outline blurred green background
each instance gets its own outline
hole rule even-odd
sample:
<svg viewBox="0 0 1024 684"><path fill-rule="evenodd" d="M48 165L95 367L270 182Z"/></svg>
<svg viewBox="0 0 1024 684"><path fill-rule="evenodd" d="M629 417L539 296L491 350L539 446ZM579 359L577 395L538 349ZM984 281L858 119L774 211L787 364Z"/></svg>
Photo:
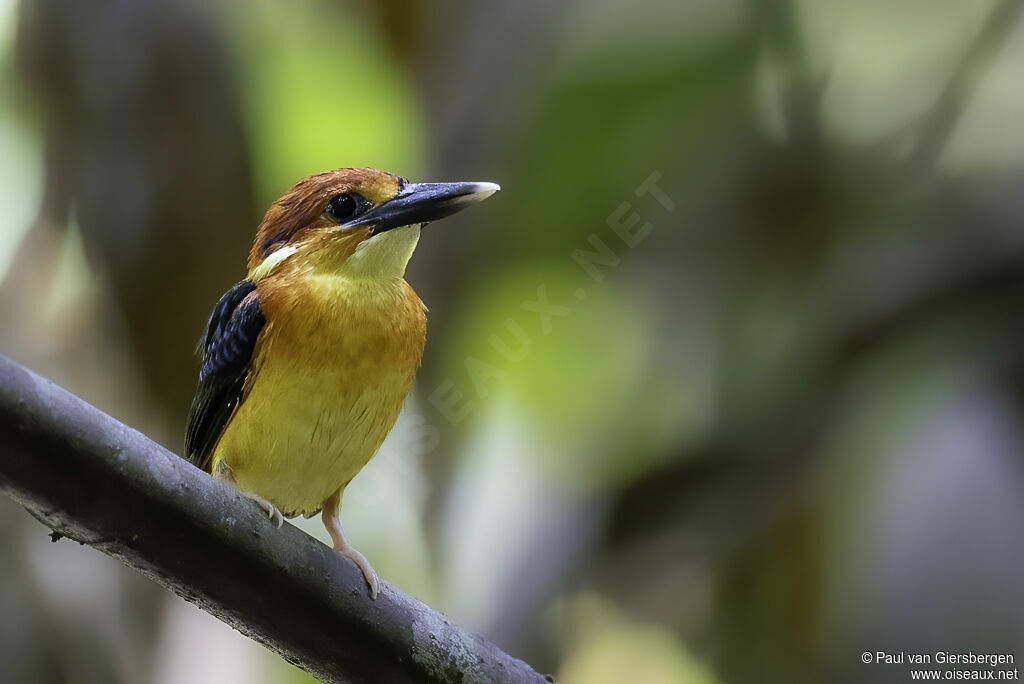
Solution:
<svg viewBox="0 0 1024 684"><path fill-rule="evenodd" d="M191 352L217 296L242 276L249 243L264 208L301 176L341 166L374 166L417 180L491 180L504 188L493 200L426 230L406 276L431 309L427 351L413 394L381 453L348 489L342 517L351 538L387 579L564 683L904 682L910 668L861 664L863 650L1024 652L1024 126L1024 23L1019 0L875 0L391 1L0 0L0 349L178 452L198 365ZM8 500L0 501L0 682L302 683L310 678L217 621L90 548L49 541L46 529ZM310 534L327 539L317 521L299 522Z"/></svg>

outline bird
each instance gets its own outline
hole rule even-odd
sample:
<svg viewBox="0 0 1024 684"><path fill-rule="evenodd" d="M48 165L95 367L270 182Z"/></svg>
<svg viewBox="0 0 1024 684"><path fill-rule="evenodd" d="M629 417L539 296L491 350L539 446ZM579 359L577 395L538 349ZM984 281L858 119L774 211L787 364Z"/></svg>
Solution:
<svg viewBox="0 0 1024 684"><path fill-rule="evenodd" d="M340 168L301 179L270 206L258 227L248 257L246 277L227 290L214 307L195 352L201 357L198 383L188 414L185 438L185 458L214 477L234 484L243 495L255 501L280 528L285 518L320 515L337 553L359 566L373 599L379 594L379 580L369 561L345 539L339 516L343 493L352 479L372 459L396 421L421 362L426 338L426 307L403 276L424 227L492 195L501 188L491 182L415 183L391 173L369 168Z"/></svg>

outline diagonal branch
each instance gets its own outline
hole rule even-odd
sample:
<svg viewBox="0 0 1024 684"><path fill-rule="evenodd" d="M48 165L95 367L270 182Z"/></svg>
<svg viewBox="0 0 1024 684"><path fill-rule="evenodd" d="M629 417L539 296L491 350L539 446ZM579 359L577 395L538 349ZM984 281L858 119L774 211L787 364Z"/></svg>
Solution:
<svg viewBox="0 0 1024 684"><path fill-rule="evenodd" d="M290 524L278 530L257 508L226 484L217 481L134 430L0 354L0 489L26 507L34 516L60 534L97 548L129 565L325 681L452 682L552 682L482 638L448 621L444 616L383 582L378 600L370 601L360 570Z"/></svg>
<svg viewBox="0 0 1024 684"><path fill-rule="evenodd" d="M993 10L965 52L923 123L917 142L908 160L911 169L920 172L931 170L944 149L986 70L991 66L1013 32L1024 6L1020 0L1002 0Z"/></svg>

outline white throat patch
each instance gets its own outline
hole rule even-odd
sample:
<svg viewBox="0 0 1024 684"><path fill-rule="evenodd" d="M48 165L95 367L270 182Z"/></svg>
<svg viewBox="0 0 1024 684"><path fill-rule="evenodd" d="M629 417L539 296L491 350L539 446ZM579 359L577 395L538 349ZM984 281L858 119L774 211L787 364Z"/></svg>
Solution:
<svg viewBox="0 0 1024 684"><path fill-rule="evenodd" d="M403 277L408 263L418 243L421 231L420 223L397 228L373 236L361 242L345 262L341 270L344 275L360 278L382 278L386 279Z"/></svg>

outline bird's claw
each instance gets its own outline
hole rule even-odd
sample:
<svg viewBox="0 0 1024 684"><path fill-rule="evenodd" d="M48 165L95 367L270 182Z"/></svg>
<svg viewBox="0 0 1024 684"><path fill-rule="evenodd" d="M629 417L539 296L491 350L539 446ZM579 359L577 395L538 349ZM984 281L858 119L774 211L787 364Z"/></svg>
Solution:
<svg viewBox="0 0 1024 684"><path fill-rule="evenodd" d="M376 572L363 554L348 544L346 544L340 547L336 545L334 549L337 554L353 561L362 572L369 586L371 599L376 599L379 593L379 581Z"/></svg>
<svg viewBox="0 0 1024 684"><path fill-rule="evenodd" d="M277 528L279 529L283 526L284 520L283 516L279 509L275 507L271 506L268 512L268 518L276 523Z"/></svg>
<svg viewBox="0 0 1024 684"><path fill-rule="evenodd" d="M280 510L269 501L258 495L248 492L243 492L244 496L253 501L268 514L268 519L276 523L276 527L279 529L283 526L284 518Z"/></svg>

